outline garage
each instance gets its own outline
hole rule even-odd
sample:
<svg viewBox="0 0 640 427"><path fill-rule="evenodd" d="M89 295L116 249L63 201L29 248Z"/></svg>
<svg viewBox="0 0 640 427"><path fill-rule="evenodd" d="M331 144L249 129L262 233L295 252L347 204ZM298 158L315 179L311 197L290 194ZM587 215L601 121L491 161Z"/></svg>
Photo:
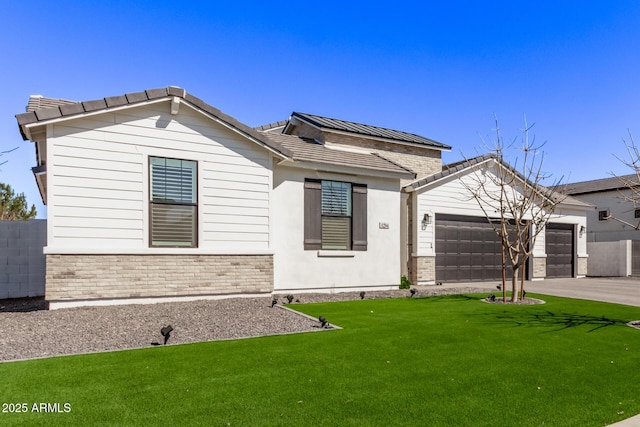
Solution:
<svg viewBox="0 0 640 427"><path fill-rule="evenodd" d="M486 218L440 214L436 214L435 221L436 281L452 282L502 280L501 260L501 246L499 237ZM512 274L508 271L508 277Z"/></svg>
<svg viewBox="0 0 640 427"><path fill-rule="evenodd" d="M547 278L574 277L574 224L568 224L550 223L546 225L546 232L545 239L546 243L547 265Z"/></svg>

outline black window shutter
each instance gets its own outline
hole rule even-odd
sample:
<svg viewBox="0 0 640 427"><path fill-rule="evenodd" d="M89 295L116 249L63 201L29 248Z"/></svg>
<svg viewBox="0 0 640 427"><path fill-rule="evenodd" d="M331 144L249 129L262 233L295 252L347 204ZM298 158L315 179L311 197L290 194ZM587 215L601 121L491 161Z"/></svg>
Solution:
<svg viewBox="0 0 640 427"><path fill-rule="evenodd" d="M321 182L318 180L305 180L304 187L304 250L317 250L321 249L322 240L321 211Z"/></svg>
<svg viewBox="0 0 640 427"><path fill-rule="evenodd" d="M352 188L352 250L357 251L367 251L367 186L354 184Z"/></svg>

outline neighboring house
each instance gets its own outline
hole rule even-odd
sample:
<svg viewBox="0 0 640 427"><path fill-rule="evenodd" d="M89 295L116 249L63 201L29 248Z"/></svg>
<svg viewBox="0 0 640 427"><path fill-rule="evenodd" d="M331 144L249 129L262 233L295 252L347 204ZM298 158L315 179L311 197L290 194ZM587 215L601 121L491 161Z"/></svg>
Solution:
<svg viewBox="0 0 640 427"><path fill-rule="evenodd" d="M595 206L595 210L588 212L587 217L587 236L588 242L608 242L624 240L640 240L640 232L628 224L636 226L640 221L640 207L629 200L633 195L632 188L640 188L636 174L572 183L566 185L566 192L571 195Z"/></svg>
<svg viewBox="0 0 640 427"><path fill-rule="evenodd" d="M466 272L454 277L444 273L438 260L464 253L465 241L441 244L438 237L441 226L472 230L485 221L471 203L456 196L456 179L465 175L468 164L442 170L441 153L451 147L410 133L296 112L287 120L253 129L179 88L170 87L82 102L31 97L26 113L16 115L23 138L35 142L37 165L33 170L44 202L48 205L46 264L46 297L54 308L67 305L113 303L134 299L145 301L168 297L189 298L318 291L329 292L365 289L389 289L397 286L401 274L407 274L418 284L431 284L445 276L447 281L488 279L490 275L475 274L485 266L466 262L459 255L455 269ZM561 275L584 276L584 239L578 231L585 225L584 204L563 204L547 234L547 243L559 236L558 244L538 243L532 278L544 278L561 263L548 261L557 245L564 260ZM494 255L479 250L481 263ZM428 226L421 224L427 212L433 218Z"/></svg>

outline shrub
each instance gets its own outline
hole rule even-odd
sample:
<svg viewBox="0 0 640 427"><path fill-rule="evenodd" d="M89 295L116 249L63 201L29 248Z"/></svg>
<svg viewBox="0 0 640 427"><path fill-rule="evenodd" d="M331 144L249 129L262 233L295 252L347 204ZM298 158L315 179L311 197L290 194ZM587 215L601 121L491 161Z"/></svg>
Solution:
<svg viewBox="0 0 640 427"><path fill-rule="evenodd" d="M412 283L407 277L403 275L401 278L400 284L399 287L401 289L410 289L412 285Z"/></svg>

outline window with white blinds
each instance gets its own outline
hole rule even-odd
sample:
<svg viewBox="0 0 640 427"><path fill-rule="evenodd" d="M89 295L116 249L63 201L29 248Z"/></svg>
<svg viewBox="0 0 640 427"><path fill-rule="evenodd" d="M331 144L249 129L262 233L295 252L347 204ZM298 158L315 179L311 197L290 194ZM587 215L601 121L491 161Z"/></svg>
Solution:
<svg viewBox="0 0 640 427"><path fill-rule="evenodd" d="M321 227L322 249L341 250L349 250L351 247L351 227L352 205L352 191L350 183L330 181L321 181L321 205L322 223Z"/></svg>
<svg viewBox="0 0 640 427"><path fill-rule="evenodd" d="M187 247L197 247L197 162L185 160L150 157L150 246Z"/></svg>

